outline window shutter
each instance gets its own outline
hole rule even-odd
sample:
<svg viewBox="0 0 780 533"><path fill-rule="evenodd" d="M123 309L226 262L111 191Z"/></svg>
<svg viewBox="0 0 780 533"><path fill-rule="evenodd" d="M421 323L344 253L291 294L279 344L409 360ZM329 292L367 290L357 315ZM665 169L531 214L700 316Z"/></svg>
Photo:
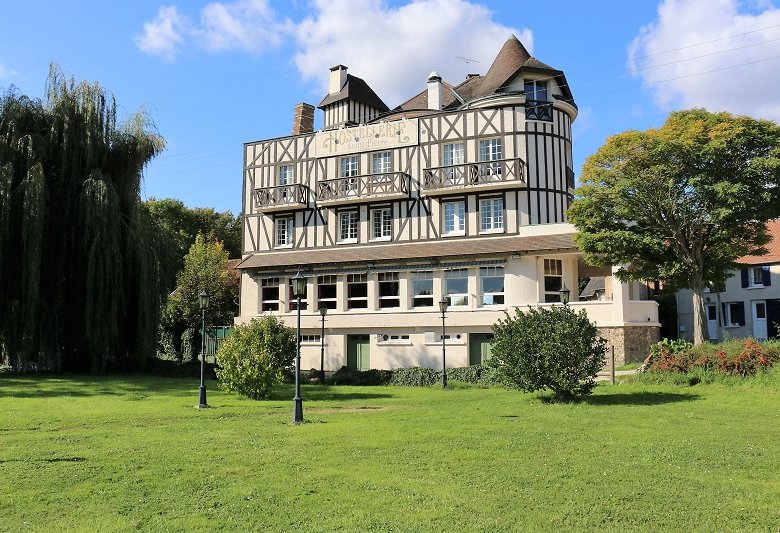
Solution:
<svg viewBox="0 0 780 533"><path fill-rule="evenodd" d="M721 303L721 307L722 307L721 311L721 315L722 319L720 323L720 324L725 325L729 325L726 321L726 305L725 303ZM733 321L733 318L730 319Z"/></svg>
<svg viewBox="0 0 780 533"><path fill-rule="evenodd" d="M744 288L748 287L749 283L749 273L748 269L741 269L741 284L742 288Z"/></svg>
<svg viewBox="0 0 780 533"><path fill-rule="evenodd" d="M738 302L736 306L736 310L737 312L735 317L732 317L732 322L740 326L745 326L745 306L744 302Z"/></svg>
<svg viewBox="0 0 780 533"><path fill-rule="evenodd" d="M780 325L780 299L766 300L766 314L768 326L768 337L778 337L778 328Z"/></svg>
<svg viewBox="0 0 780 533"><path fill-rule="evenodd" d="M764 287L771 286L770 266L765 266L763 267L762 268L762 283Z"/></svg>

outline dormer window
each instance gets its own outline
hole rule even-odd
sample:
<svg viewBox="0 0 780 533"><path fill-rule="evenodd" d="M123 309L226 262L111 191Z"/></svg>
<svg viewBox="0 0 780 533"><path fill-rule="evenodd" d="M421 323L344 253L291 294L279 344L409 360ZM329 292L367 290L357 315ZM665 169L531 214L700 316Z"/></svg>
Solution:
<svg viewBox="0 0 780 533"><path fill-rule="evenodd" d="M547 93L547 80L525 80L524 85L524 89L527 100L531 100L545 102L548 100Z"/></svg>

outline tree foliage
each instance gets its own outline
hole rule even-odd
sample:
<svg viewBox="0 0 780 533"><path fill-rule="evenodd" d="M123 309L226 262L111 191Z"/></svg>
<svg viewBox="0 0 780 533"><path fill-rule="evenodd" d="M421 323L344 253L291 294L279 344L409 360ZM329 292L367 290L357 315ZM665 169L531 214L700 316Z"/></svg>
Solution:
<svg viewBox="0 0 780 533"><path fill-rule="evenodd" d="M295 334L293 329L285 326L274 316L266 316L235 327L219 346L216 356L218 366L216 372L222 388L229 391L234 391L253 399L263 399L269 395L274 384L282 380L284 369L292 365L296 353Z"/></svg>
<svg viewBox="0 0 780 533"><path fill-rule="evenodd" d="M0 96L0 356L5 363L22 370L27 369L103 372L108 369L137 368L154 349L160 304L165 289L160 281L164 276L166 243L149 219L139 213L141 176L144 166L164 148L164 142L143 110L136 113L123 123L118 122L116 102L111 94L96 83L74 82L53 65L47 82L45 102L23 96L13 89Z"/></svg>
<svg viewBox="0 0 780 533"><path fill-rule="evenodd" d="M225 250L230 258L241 258L241 216L234 216L230 211L218 212L211 208L189 208L179 199L161 199L151 198L144 203L145 208L151 216L175 244L177 257L173 270L177 273L183 266L183 258L187 253L194 242L197 235L204 235L209 242L222 242Z"/></svg>
<svg viewBox="0 0 780 533"><path fill-rule="evenodd" d="M183 330L194 325L199 325L201 321L201 312L199 304L199 294L204 288L209 295L208 322L213 325L231 325L237 309L238 289L238 278L228 270L228 255L221 242L207 242L203 235L198 235L184 259L184 266L177 276L176 288L169 297L163 313L163 324L175 330L179 329Z"/></svg>
<svg viewBox="0 0 780 533"><path fill-rule="evenodd" d="M581 187L568 213L569 220L577 227L576 241L589 263L599 265L629 264L631 268L621 268L617 275L623 280L663 279L674 287L693 289L697 343L706 339L702 294L705 287L723 285L740 256L764 252L761 246L768 242L764 222L780 215L780 126L770 121L695 109L672 113L661 128L644 131L629 131L612 137L584 164Z"/></svg>
<svg viewBox="0 0 780 533"><path fill-rule="evenodd" d="M514 316L507 315L493 326L492 354L489 364L497 369L499 380L504 383L515 386L527 392L546 389L551 389L558 398L566 400L591 393L596 384L595 378L599 370L603 367L606 350L606 341L599 336L596 327L588 319L584 309L577 313L567 306L554 306L549 308L531 308L525 313L516 307Z"/></svg>

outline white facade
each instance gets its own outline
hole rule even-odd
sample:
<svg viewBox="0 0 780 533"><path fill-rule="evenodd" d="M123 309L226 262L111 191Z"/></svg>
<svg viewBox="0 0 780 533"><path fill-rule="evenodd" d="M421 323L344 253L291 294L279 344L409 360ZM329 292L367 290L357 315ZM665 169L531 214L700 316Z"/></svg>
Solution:
<svg viewBox="0 0 780 533"><path fill-rule="evenodd" d="M577 112L563 74L531 57L514 37L505 44L486 76L472 76L458 86L445 85L432 75L421 93L390 112L363 81L346 74L346 66L334 67L330 93L322 102L326 131L245 144L243 259L239 324L265 313L274 313L293 326L296 316L288 279L300 269L309 282L302 315L302 368L319 368L322 347L320 307L326 306L324 355L326 371L346 365L362 368L441 367L441 317L437 302L446 297L450 305L446 314L447 366L456 367L481 362L486 355L491 325L515 307L555 304L564 285L571 290L572 306L584 309L616 346L619 360L626 353L642 352L658 333L657 303L632 299L638 292L608 276L611 296L600 301L576 302L582 261L571 239L575 229L565 221L572 194L571 124ZM383 110L380 116L367 124L354 124L353 118Z"/></svg>

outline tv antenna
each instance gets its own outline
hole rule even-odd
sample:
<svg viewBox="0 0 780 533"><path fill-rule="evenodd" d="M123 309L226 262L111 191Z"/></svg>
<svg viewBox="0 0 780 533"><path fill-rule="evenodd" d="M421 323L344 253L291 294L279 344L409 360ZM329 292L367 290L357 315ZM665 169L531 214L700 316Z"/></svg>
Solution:
<svg viewBox="0 0 780 533"><path fill-rule="evenodd" d="M456 59L463 62L467 64L472 63L481 63L477 60L475 60L467 58L460 56L456 56Z"/></svg>

